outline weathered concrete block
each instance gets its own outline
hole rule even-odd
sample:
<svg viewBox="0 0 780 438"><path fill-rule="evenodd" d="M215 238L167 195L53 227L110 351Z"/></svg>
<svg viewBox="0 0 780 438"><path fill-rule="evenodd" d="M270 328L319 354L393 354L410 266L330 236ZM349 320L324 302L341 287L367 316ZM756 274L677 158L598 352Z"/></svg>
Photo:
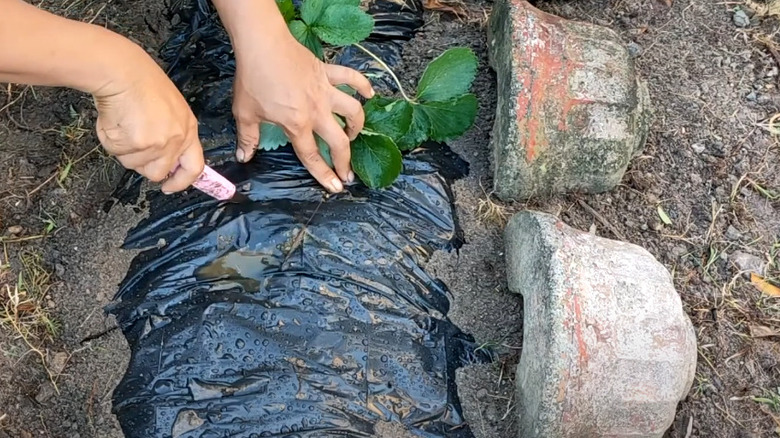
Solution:
<svg viewBox="0 0 780 438"><path fill-rule="evenodd" d="M489 28L490 62L498 75L498 105L491 146L494 159L494 190L497 195L506 200L523 200L533 197L576 191L594 193L608 191L619 183L631 159L640 153L644 147L652 114L646 85L638 79L629 52L616 33L601 26L571 21L542 12L523 0L495 0Z"/></svg>
<svg viewBox="0 0 780 438"><path fill-rule="evenodd" d="M524 296L524 339L517 375L517 388L521 438L661 437L673 421L677 405L689 392L694 378L697 355L695 333L667 270L644 249L635 245L606 239L570 228L551 215L534 212L522 212L512 218L505 232L509 289Z"/></svg>

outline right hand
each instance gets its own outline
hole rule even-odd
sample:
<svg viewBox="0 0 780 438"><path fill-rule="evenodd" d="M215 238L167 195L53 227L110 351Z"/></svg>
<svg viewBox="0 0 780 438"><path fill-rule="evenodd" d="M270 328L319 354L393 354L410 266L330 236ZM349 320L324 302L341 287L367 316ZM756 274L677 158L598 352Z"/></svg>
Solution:
<svg viewBox="0 0 780 438"><path fill-rule="evenodd" d="M198 135L198 123L186 100L160 67L139 47L133 58L129 58L127 64L132 72L109 83L93 93L98 112L96 127L99 140L109 154L115 156L124 167L135 171L154 182L162 182L162 191L168 194L184 190L190 186L202 172L205 164L202 147Z"/></svg>

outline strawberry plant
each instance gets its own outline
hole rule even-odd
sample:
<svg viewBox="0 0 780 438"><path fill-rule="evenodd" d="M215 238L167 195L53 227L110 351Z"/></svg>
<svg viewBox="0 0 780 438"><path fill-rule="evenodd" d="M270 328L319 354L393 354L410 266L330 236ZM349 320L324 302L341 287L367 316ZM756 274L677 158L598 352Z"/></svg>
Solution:
<svg viewBox="0 0 780 438"><path fill-rule="evenodd" d="M399 98L376 96L364 103L365 121L364 129L351 144L351 165L357 176L370 188L382 188L391 185L402 172L402 151L412 150L428 140L446 142L460 137L474 124L478 106L476 96L469 92L477 72L477 59L473 52L465 47L448 49L429 64L418 82L415 95L408 94L392 70L382 60L359 43L372 34L374 19L360 8L360 0L305 0L297 11L291 0L277 0L277 4L295 38L322 60L325 45L337 47L353 45L371 57L391 75L401 94ZM290 143L282 128L265 122L262 126L260 149L272 150ZM320 152L328 163L332 165L327 144L317 136ZM334 115L343 127L344 121Z"/></svg>

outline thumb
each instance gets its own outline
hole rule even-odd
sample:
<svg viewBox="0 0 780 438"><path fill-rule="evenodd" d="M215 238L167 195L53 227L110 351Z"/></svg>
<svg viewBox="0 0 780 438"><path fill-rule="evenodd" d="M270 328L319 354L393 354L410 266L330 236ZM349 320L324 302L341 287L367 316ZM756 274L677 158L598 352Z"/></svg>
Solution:
<svg viewBox="0 0 780 438"><path fill-rule="evenodd" d="M260 126L258 122L239 122L237 124L237 144L236 157L239 162L245 163L251 160L259 144Z"/></svg>

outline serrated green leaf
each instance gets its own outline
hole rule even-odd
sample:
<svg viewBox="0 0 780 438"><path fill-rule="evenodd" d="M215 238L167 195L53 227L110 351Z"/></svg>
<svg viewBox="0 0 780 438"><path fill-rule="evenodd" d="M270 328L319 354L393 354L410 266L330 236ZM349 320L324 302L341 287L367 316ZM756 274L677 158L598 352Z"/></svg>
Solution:
<svg viewBox="0 0 780 438"><path fill-rule="evenodd" d="M430 124L428 117L419 104L410 104L412 111L412 121L408 131L400 138L396 142L399 149L403 151L408 151L416 148L429 138Z"/></svg>
<svg viewBox="0 0 780 438"><path fill-rule="evenodd" d="M312 29L303 22L299 20L294 20L289 23L289 28L291 33L295 38L298 41L310 50L317 58L322 59L324 55L323 47L318 37L313 33Z"/></svg>
<svg viewBox="0 0 780 438"><path fill-rule="evenodd" d="M409 130L412 120L412 116L413 110L410 104L404 100L398 100L381 97L374 97L366 102L363 107L365 116L365 121L364 125L366 129L388 136L395 141L405 135Z"/></svg>
<svg viewBox="0 0 780 438"><path fill-rule="evenodd" d="M300 12L302 20L307 24L311 25L317 21L320 17L329 3L328 0L304 0L300 8Z"/></svg>
<svg viewBox="0 0 780 438"><path fill-rule="evenodd" d="M474 94L469 94L444 102L428 102L420 104L420 107L427 117L430 123L429 136L432 140L439 142L447 142L459 137L469 130L473 124L478 110L478 102Z"/></svg>
<svg viewBox="0 0 780 438"><path fill-rule="evenodd" d="M287 23L291 22L295 17L295 8L294 4L292 0L276 0L276 3L282 15Z"/></svg>
<svg viewBox="0 0 780 438"><path fill-rule="evenodd" d="M302 20L311 25L320 20L326 8L333 5L354 6L359 6L361 1L362 0L304 0L304 1L300 8Z"/></svg>
<svg viewBox="0 0 780 438"><path fill-rule="evenodd" d="M327 7L321 16L312 26L313 31L322 41L335 46L343 46L358 43L366 39L371 34L374 24L373 18L357 6L350 6L342 4L332 4Z"/></svg>
<svg viewBox="0 0 780 438"><path fill-rule="evenodd" d="M429 64L418 84L417 96L420 101L447 101L463 95L469 91L476 75L478 63L475 55L469 48L455 48L447 50Z"/></svg>
<svg viewBox="0 0 780 438"><path fill-rule="evenodd" d="M282 146L286 146L289 142L289 139L283 129L277 125L266 122L261 123L259 149L268 151L277 149Z"/></svg>
<svg viewBox="0 0 780 438"><path fill-rule="evenodd" d="M351 165L356 175L370 188L383 188L391 185L400 174L402 167L402 159L400 151L390 137L384 135L371 133L364 131L351 143Z"/></svg>

